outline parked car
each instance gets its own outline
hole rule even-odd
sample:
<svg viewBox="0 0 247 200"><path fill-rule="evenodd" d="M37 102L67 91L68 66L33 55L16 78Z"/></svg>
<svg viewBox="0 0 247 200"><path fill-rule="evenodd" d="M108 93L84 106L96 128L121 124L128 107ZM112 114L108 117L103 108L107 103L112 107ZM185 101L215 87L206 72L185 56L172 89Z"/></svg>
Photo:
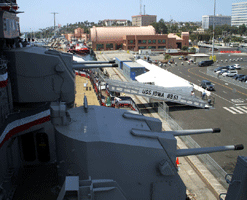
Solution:
<svg viewBox="0 0 247 200"><path fill-rule="evenodd" d="M243 82L247 81L247 75L244 76L238 79L239 81Z"/></svg>
<svg viewBox="0 0 247 200"><path fill-rule="evenodd" d="M207 90L213 90L211 91L215 90L214 85L212 85L212 83L210 81L206 80L202 80L201 83L201 87Z"/></svg>
<svg viewBox="0 0 247 200"><path fill-rule="evenodd" d="M223 73L228 71L228 69L221 69L221 70L214 72L221 75Z"/></svg>
<svg viewBox="0 0 247 200"><path fill-rule="evenodd" d="M221 71L219 70L225 69L229 69L226 67L218 67L214 69L214 72Z"/></svg>
<svg viewBox="0 0 247 200"><path fill-rule="evenodd" d="M231 66L226 66L228 70L236 70L236 69L233 65Z"/></svg>
<svg viewBox="0 0 247 200"><path fill-rule="evenodd" d="M246 75L241 74L237 74L232 77L232 78L236 80L240 80L238 79L242 77Z"/></svg>
<svg viewBox="0 0 247 200"><path fill-rule="evenodd" d="M213 64L214 63L213 60L204 60L206 61L202 61L198 63L199 68L200 67L205 66L209 66Z"/></svg>
<svg viewBox="0 0 247 200"><path fill-rule="evenodd" d="M227 76L231 77L239 73L235 70L229 70L226 72L222 73L222 76Z"/></svg>
<svg viewBox="0 0 247 200"><path fill-rule="evenodd" d="M241 69L241 66L238 64L234 64L233 66L237 69Z"/></svg>

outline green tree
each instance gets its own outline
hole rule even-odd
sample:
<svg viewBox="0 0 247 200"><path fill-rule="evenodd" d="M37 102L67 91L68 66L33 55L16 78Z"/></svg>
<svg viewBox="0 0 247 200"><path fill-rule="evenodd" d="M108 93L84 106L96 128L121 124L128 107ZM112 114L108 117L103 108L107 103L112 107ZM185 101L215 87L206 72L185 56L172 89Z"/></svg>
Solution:
<svg viewBox="0 0 247 200"><path fill-rule="evenodd" d="M190 33L189 38L193 43L193 41L197 41L198 39L198 34L191 34Z"/></svg>
<svg viewBox="0 0 247 200"><path fill-rule="evenodd" d="M183 46L182 49L183 51L187 51L188 50L188 46Z"/></svg>
<svg viewBox="0 0 247 200"><path fill-rule="evenodd" d="M239 34L243 35L244 33L245 35L246 29L247 31L245 24L241 25L239 27Z"/></svg>
<svg viewBox="0 0 247 200"><path fill-rule="evenodd" d="M222 40L226 43L229 43L231 39L230 37L227 37Z"/></svg>
<svg viewBox="0 0 247 200"><path fill-rule="evenodd" d="M156 22L155 22L151 24L155 29L156 33L161 34L161 33L166 34L168 33L168 29L166 25L165 24L164 20L161 18L158 23Z"/></svg>
<svg viewBox="0 0 247 200"><path fill-rule="evenodd" d="M191 53L196 53L196 50L193 46L190 50Z"/></svg>
<svg viewBox="0 0 247 200"><path fill-rule="evenodd" d="M164 59L167 60L171 58L171 55L167 54L166 53Z"/></svg>

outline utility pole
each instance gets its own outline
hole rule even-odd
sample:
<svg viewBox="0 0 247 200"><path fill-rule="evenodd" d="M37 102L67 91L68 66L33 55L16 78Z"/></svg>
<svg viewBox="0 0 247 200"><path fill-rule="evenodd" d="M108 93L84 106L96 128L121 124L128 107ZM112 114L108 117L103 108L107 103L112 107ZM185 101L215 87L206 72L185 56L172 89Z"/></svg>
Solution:
<svg viewBox="0 0 247 200"><path fill-rule="evenodd" d="M142 0L140 0L140 15L142 15Z"/></svg>
<svg viewBox="0 0 247 200"><path fill-rule="evenodd" d="M216 0L214 0L214 11L213 24L213 35L212 48L212 58L213 60L214 52L214 42L215 28L215 10Z"/></svg>
<svg viewBox="0 0 247 200"><path fill-rule="evenodd" d="M59 13L54 12L50 14L54 14L54 36L55 34L55 27L56 23L55 19L55 15Z"/></svg>

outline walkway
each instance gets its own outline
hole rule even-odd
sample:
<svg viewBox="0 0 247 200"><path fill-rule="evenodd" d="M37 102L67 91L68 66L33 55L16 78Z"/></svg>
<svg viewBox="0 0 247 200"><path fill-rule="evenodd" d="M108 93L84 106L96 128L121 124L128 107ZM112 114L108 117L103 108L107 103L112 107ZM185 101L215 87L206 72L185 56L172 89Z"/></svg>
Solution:
<svg viewBox="0 0 247 200"><path fill-rule="evenodd" d="M88 103L88 105L96 105L100 106L99 102L89 79L85 77L83 77L76 75L75 84L76 82L76 88L75 103L77 107L82 106L84 101L84 94L86 95Z"/></svg>

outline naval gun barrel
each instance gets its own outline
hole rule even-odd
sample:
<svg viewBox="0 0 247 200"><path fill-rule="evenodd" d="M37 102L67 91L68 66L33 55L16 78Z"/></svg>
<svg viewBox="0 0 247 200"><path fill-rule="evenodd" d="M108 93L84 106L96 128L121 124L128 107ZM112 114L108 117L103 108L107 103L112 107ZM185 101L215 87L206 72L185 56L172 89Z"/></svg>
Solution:
<svg viewBox="0 0 247 200"><path fill-rule="evenodd" d="M78 62L74 61L72 64L72 68L75 69L87 69L96 68L113 67L118 67L118 64L115 64L115 60L110 60L112 61L88 61Z"/></svg>
<svg viewBox="0 0 247 200"><path fill-rule="evenodd" d="M216 152L232 150L243 150L244 148L243 144L239 144L237 145L220 146L214 147L197 148L189 149L178 149L176 154L178 158L179 157L188 156L193 155L204 154Z"/></svg>
<svg viewBox="0 0 247 200"><path fill-rule="evenodd" d="M111 64L112 63L106 64L97 64L99 63L95 64L97 63L93 64L95 63L90 64L78 63L74 62L72 65L72 68L77 70L81 69L85 69L98 68L113 67L118 67L118 64L113 63Z"/></svg>
<svg viewBox="0 0 247 200"><path fill-rule="evenodd" d="M211 128L207 129L202 129L186 130L170 131L165 131L162 133L169 133L175 136L181 136L192 135L196 134L211 133L217 133L221 132L221 129L219 128Z"/></svg>
<svg viewBox="0 0 247 200"><path fill-rule="evenodd" d="M115 60L110 60L112 61L89 61L77 62L73 62L74 65L74 63L85 64L111 64L115 63Z"/></svg>

